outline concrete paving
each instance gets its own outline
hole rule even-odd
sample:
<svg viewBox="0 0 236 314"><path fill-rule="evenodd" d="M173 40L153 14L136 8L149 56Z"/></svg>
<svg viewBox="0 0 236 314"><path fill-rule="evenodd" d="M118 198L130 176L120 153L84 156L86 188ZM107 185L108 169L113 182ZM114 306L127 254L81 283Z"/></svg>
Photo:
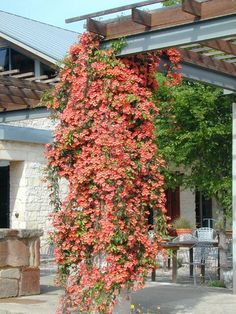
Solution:
<svg viewBox="0 0 236 314"><path fill-rule="evenodd" d="M233 295L231 290L220 288L195 287L191 285L175 284L159 282L147 282L146 287L138 292L132 294L131 301L135 308L132 313L148 314L236 314L236 295ZM41 275L41 294L39 295L25 297L4 299L0 299L0 314L55 314L56 309L60 295L62 294L62 290L54 286L53 283L54 276L51 274Z"/></svg>

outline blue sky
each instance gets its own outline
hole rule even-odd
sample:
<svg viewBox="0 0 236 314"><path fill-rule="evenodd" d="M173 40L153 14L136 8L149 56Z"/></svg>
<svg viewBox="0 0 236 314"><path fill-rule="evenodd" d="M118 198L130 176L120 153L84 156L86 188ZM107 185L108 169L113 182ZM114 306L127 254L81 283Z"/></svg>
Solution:
<svg viewBox="0 0 236 314"><path fill-rule="evenodd" d="M26 17L61 27L73 30L80 32L83 32L83 28L84 22L80 22L65 24L65 19L98 11L134 3L140 2L144 0L114 0L110 1L102 0L39 0L0 0L0 10Z"/></svg>

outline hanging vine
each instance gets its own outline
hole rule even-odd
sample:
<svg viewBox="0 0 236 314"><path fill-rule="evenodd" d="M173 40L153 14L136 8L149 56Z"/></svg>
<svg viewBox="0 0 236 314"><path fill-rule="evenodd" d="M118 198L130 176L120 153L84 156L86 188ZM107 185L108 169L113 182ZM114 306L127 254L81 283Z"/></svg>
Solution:
<svg viewBox="0 0 236 314"><path fill-rule="evenodd" d="M85 32L80 38L80 42L71 48L62 71L60 81L53 92L53 99L47 106L56 110L59 123L55 131L53 144L47 146L48 170L48 178L52 191L51 195L56 209L53 216L55 251L56 260L59 266L59 278L65 289L64 308L79 307L81 313L110 313L121 289L135 289L142 286L150 270L156 267L156 260L160 239L157 225L153 232L153 238L149 236L148 216L152 210L158 221L165 221L165 198L163 188L163 178L160 174L160 169L164 163L154 142L154 118L159 112L152 99L152 90L158 89L154 75L159 63L161 52L146 53L123 59L115 57L117 46L106 51L99 48L99 39ZM67 198L62 203L59 199L57 178L66 178L69 186ZM180 56L174 49L165 51L176 68ZM178 76L169 73L175 84L178 80Z"/></svg>

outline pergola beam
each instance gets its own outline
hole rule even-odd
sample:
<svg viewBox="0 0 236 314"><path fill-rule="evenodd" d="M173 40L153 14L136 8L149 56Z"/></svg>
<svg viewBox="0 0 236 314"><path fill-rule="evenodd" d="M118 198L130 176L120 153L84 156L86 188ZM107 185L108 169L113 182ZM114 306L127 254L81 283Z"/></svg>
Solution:
<svg viewBox="0 0 236 314"><path fill-rule="evenodd" d="M187 24L174 26L170 28L162 29L158 29L143 33L134 35L130 35L126 37L127 46L122 49L119 56L134 54L152 50L164 49L169 47L180 46L195 43L203 42L224 37L235 35L236 23L236 14L218 17L207 20L196 21L196 22ZM111 40L106 40L102 44L103 49L110 48Z"/></svg>
<svg viewBox="0 0 236 314"><path fill-rule="evenodd" d="M227 75L223 73L217 72L213 70L204 68L197 65L191 64L186 62L182 62L181 64L182 68L181 67L180 73L182 73L185 78L196 81L202 82L229 90L233 92L236 92L236 82L235 77Z"/></svg>

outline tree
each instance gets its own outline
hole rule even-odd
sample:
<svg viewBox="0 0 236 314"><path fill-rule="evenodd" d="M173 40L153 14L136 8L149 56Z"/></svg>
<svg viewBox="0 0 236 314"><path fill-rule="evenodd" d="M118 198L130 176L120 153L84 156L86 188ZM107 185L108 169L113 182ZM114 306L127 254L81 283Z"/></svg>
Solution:
<svg viewBox="0 0 236 314"><path fill-rule="evenodd" d="M232 157L232 141L231 137L232 133L232 116L231 111L233 99L232 95L224 95L221 89L195 82L185 82L181 85L174 87L171 91L166 84L163 76L160 73L157 77L159 84L158 93L154 95L160 110L155 122L158 126L156 134L156 139L159 148L167 165L164 171L166 186L171 187L181 185L192 188L190 189L204 192L207 197L214 197L222 208L230 212L232 202L231 197L231 193L232 171L231 167ZM179 167L182 170L180 175L177 171Z"/></svg>

